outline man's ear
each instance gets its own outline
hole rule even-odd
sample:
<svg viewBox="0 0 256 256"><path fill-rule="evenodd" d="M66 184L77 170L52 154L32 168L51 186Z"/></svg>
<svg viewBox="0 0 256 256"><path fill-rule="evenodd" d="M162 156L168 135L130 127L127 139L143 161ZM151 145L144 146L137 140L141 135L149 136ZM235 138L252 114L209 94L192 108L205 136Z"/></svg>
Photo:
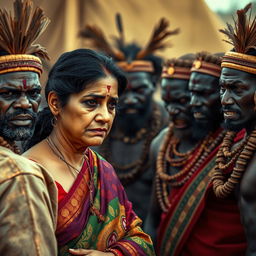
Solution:
<svg viewBox="0 0 256 256"><path fill-rule="evenodd" d="M60 104L59 99L57 95L54 91L50 91L52 92L49 92L47 101L50 109L53 115L56 116L60 113Z"/></svg>

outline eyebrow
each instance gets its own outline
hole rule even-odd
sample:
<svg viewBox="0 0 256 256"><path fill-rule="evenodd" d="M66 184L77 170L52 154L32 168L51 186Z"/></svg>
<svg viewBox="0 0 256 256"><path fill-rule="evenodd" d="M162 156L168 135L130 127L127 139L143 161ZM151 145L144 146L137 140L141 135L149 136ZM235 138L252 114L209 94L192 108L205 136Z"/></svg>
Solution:
<svg viewBox="0 0 256 256"><path fill-rule="evenodd" d="M221 86L223 85L230 86L243 85L243 87L247 87L247 84L240 80L231 81L219 80L219 85Z"/></svg>
<svg viewBox="0 0 256 256"><path fill-rule="evenodd" d="M104 99L106 96L105 95L91 94L87 94L89 95L85 95L84 98L91 97ZM110 98L117 100L120 99L118 97L114 97L110 96Z"/></svg>
<svg viewBox="0 0 256 256"><path fill-rule="evenodd" d="M7 90L16 91L20 91L20 88L17 88L15 85L15 88L7 85L8 86L0 87L0 90ZM28 90L38 90L36 89L41 90L42 89L41 85L35 85L31 88L28 88Z"/></svg>

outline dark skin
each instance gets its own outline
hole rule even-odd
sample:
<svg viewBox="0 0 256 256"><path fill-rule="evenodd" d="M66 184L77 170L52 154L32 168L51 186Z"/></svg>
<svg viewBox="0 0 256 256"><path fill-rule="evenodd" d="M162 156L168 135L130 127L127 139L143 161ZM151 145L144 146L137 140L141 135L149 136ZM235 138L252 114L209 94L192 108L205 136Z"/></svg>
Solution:
<svg viewBox="0 0 256 256"><path fill-rule="evenodd" d="M162 97L171 120L173 122L174 128L173 132L175 137L181 139L177 149L181 152L186 152L191 149L197 144L197 140L193 138L193 122L190 104L190 93L188 89L188 81L179 79L169 79L164 78L161 82L162 93ZM159 203L157 199L154 186L151 197L151 201L150 208L146 221L144 230L150 235L154 243L156 243L156 232L160 222L161 213L162 213ZM157 156L161 145L167 132L168 132L168 128L166 128L156 137L152 143L151 147L152 165L155 169ZM174 174L181 170L177 167L173 167L169 166L168 168L169 174Z"/></svg>
<svg viewBox="0 0 256 256"><path fill-rule="evenodd" d="M198 141L207 135L210 130L215 131L219 127L222 120L221 112L220 110L221 106L219 97L219 93L218 78L205 74L193 72L190 77L188 90L191 98L189 106L190 111L194 113L195 120L198 127L191 127L191 132L198 140L194 140L194 142L187 150L195 146ZM155 195L152 199L151 205L155 206L151 211L150 215L147 219L146 227L146 231L153 236L153 241L156 242L156 231L159 225L161 213L160 208L156 199ZM155 156L155 160L161 144L163 140L164 135L162 132L155 140L152 146L152 151ZM187 143L191 140L191 136L186 138L185 134L182 131L181 134L180 139L182 139L181 143ZM179 170L174 168L168 171L173 174ZM184 103L180 102L180 108L184 108ZM170 92L174 92L176 91L171 89ZM172 97L172 99L175 103L175 98ZM182 148L178 149L182 152ZM156 193L153 191L154 195ZM160 137L162 134L162 138Z"/></svg>
<svg viewBox="0 0 256 256"><path fill-rule="evenodd" d="M192 121L191 113L189 104L190 100L190 92L187 90L188 84L187 80L175 79L162 79L161 84L162 91L161 92L162 99L169 114L170 120L174 123L174 127L177 132L183 131L191 125Z"/></svg>
<svg viewBox="0 0 256 256"><path fill-rule="evenodd" d="M191 93L191 103L192 111L197 122L207 127L211 127L212 130L215 130L219 125L222 120L221 110L221 105L219 97L219 88L218 84L219 82L219 78L210 75L197 72L192 72L190 79L189 85L189 89Z"/></svg>
<svg viewBox="0 0 256 256"><path fill-rule="evenodd" d="M32 134L37 111L41 100L41 94L40 96L41 87L38 74L33 72L14 72L11 73L0 75L0 120L1 126L0 131L0 135L10 142L12 142L15 140L24 140L28 139Z"/></svg>
<svg viewBox="0 0 256 256"><path fill-rule="evenodd" d="M131 135L143 126L145 122L149 119L152 109L152 97L154 90L155 85L152 81L152 78L150 74L145 72L132 72L126 74L128 79L128 84L125 92L121 95L119 104L120 106L120 113L117 117L116 123L118 127L122 128L124 134ZM133 125L131 128L130 123L131 119L133 121Z"/></svg>
<svg viewBox="0 0 256 256"><path fill-rule="evenodd" d="M256 76L253 74L228 68L223 68L222 71L220 80L221 90L221 102L223 107L225 122L235 130L239 130L241 128L245 128L248 135L255 127L256 117L255 106ZM256 173L255 175L256 153L249 162L241 181L238 195L239 204L242 222L244 227L247 240L247 249L246 256L256 256L256 246L255 242L256 232L256 202L255 198L256 190Z"/></svg>
<svg viewBox="0 0 256 256"><path fill-rule="evenodd" d="M141 128L149 127L153 109L152 106L154 101L152 97L155 87L151 74L144 72L132 72L126 74L129 82L126 91L120 96L119 101L120 106L117 112L117 116L112 128L111 135L117 137L122 137L126 136L131 137L135 135ZM133 208L138 216L143 219L145 218L151 191L153 175L146 170L133 182L125 186L125 189L129 199L133 204ZM113 138L110 143L111 151L111 160L118 165L124 166L138 161L142 153L143 146L145 141L144 137L135 144L124 143L122 140ZM161 123L163 128L167 123L168 116L163 106L158 103L155 103L159 105L162 112L162 119ZM118 168L114 169L119 172Z"/></svg>

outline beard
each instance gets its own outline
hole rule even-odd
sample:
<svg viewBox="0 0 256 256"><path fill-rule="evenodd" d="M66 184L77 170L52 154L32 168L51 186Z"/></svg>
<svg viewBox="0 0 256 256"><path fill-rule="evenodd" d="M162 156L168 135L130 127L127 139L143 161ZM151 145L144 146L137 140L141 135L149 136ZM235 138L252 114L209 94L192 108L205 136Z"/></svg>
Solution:
<svg viewBox="0 0 256 256"><path fill-rule="evenodd" d="M193 126L192 130L193 128L193 138L197 141L202 139L207 136L210 131L211 131L209 123L205 122L198 122L194 120L192 126Z"/></svg>
<svg viewBox="0 0 256 256"><path fill-rule="evenodd" d="M224 123L224 128L225 130L237 132L243 129L244 128L246 128L248 123L232 124L234 123L230 122L230 120L225 120Z"/></svg>
<svg viewBox="0 0 256 256"><path fill-rule="evenodd" d="M18 110L11 114L7 114L3 116L0 116L0 136L4 137L7 141L11 142L18 141L22 141L27 140L32 137L34 131L36 115L34 112L26 110ZM21 114L27 114L31 115L32 119L32 125L30 126L15 126L10 124L9 121L15 117Z"/></svg>
<svg viewBox="0 0 256 256"><path fill-rule="evenodd" d="M150 114L148 109L144 111L146 112L139 112L135 114L126 114L121 116L117 116L116 121L117 126L122 130L124 134L129 135L133 135L139 130L142 128L146 127L148 125Z"/></svg>
<svg viewBox="0 0 256 256"><path fill-rule="evenodd" d="M148 100L144 105L136 106L132 106L132 108L138 110L133 114L129 114L125 113L125 110L130 108L130 106L124 107L120 107L118 112L116 118L114 126L117 127L123 131L123 133L130 136L133 135L139 130L148 126L149 125L149 121L153 113L152 110L153 101Z"/></svg>

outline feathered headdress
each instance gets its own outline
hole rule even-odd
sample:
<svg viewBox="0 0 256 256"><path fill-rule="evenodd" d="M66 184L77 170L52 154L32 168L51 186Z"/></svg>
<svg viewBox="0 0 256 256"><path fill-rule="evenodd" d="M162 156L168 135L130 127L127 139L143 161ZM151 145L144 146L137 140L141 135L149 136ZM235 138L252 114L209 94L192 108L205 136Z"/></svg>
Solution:
<svg viewBox="0 0 256 256"><path fill-rule="evenodd" d="M32 11L33 3L29 0L15 0L13 4L14 12L13 16L4 9L0 9L0 55L5 55L0 57L0 74L21 71L32 71L37 73L40 75L42 72L42 63L40 59L49 59L46 49L37 44L33 44L45 29L49 23L49 19L45 16L43 10L37 6L33 14Z"/></svg>
<svg viewBox="0 0 256 256"><path fill-rule="evenodd" d="M165 18L161 18L159 22L153 30L152 34L149 41L144 48L140 49L132 57L125 54L124 47L125 49L124 34L122 20L120 14L116 14L116 23L119 35L119 37L114 37L115 43L115 47L110 44L107 40L103 32L99 27L90 25L86 25L84 29L78 34L83 38L91 40L93 46L111 56L117 61L117 65L125 71L128 72L141 71L150 72L154 72L152 62L144 60L144 58L154 53L158 50L162 50L171 44L165 41L169 36L174 35L179 33L179 29L169 30L169 22Z"/></svg>
<svg viewBox="0 0 256 256"><path fill-rule="evenodd" d="M252 56L249 51L256 50L256 17L251 18L251 12L252 4L250 3L242 9L237 11L237 19L233 18L234 22L233 26L227 23L227 29L222 29L219 31L223 33L229 38L224 41L230 44L234 47L233 51L228 52L224 55L221 67L226 67L241 70L247 72L256 74L256 56ZM249 9L250 13L248 14Z"/></svg>

